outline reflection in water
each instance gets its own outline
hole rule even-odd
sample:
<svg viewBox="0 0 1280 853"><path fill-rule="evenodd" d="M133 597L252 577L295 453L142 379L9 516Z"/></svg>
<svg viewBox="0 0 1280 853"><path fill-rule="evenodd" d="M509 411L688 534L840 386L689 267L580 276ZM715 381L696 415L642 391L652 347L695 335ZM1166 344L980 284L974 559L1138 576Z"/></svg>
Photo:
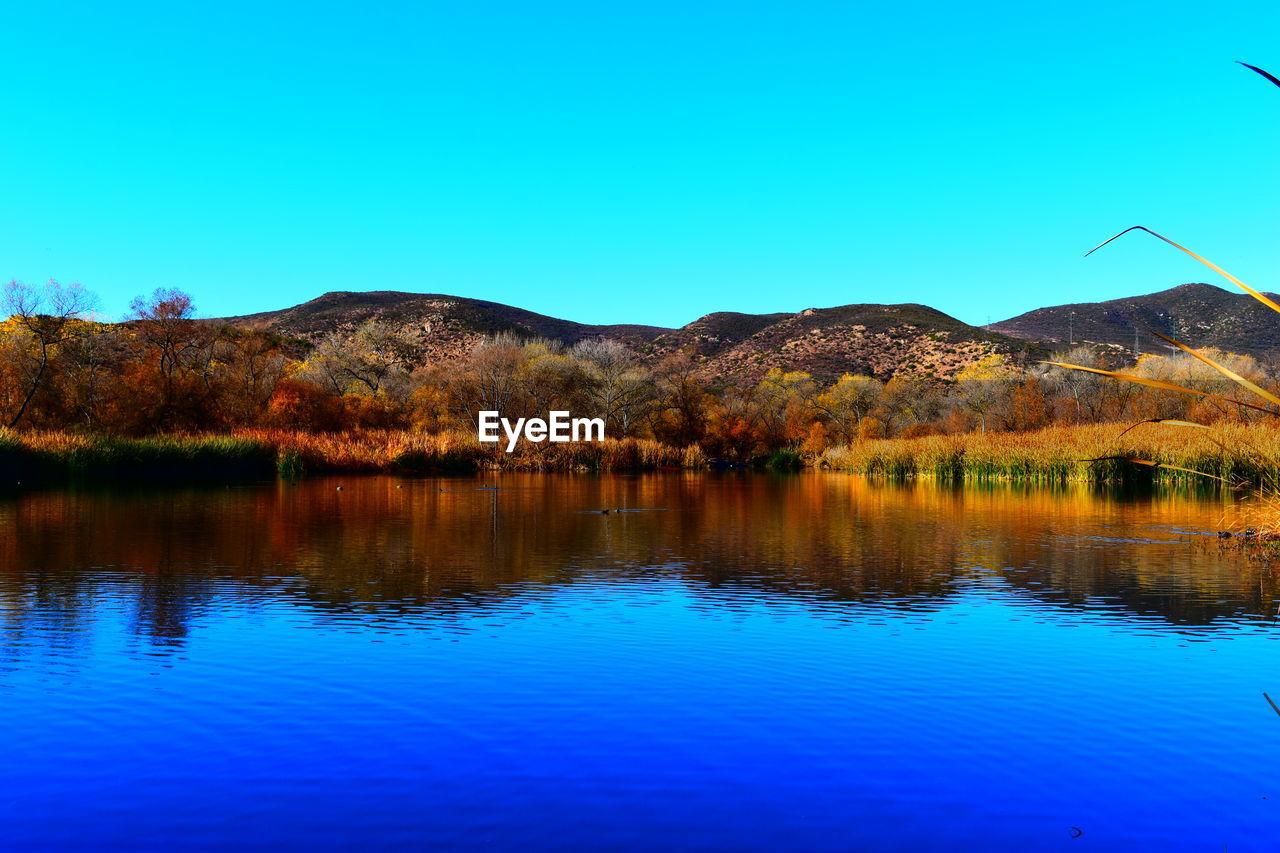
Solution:
<svg viewBox="0 0 1280 853"><path fill-rule="evenodd" d="M1267 849L1280 827L1280 727L1260 691L1280 692L1273 656L1277 591L1271 572L1220 548L1214 535L1235 498L1171 493L1132 497L1094 491L875 484L845 474L668 476L506 475L473 479L348 478L176 492L39 492L0 502L0 849L220 849L253 843L265 849L630 850L1054 849L1084 842L1101 849Z"/></svg>
<svg viewBox="0 0 1280 853"><path fill-rule="evenodd" d="M349 479L182 493L38 493L0 505L0 614L16 630L35 612L61 621L50 634L74 643L76 625L91 618L104 585L133 598L132 626L161 643L180 644L194 616L211 608L246 607L267 596L335 614L365 612L416 619L424 610L446 615L526 593L531 585L566 585L632 576L676 578L718 606L766 592L782 593L836 619L858 613L834 605L930 610L973 583L998 584L1040 602L1122 618L1157 618L1192 629L1226 618L1264 617L1275 612L1276 591L1272 574L1224 557L1206 534L1218 529L1230 499L1168 494L1127 499L1092 489L946 488L925 484L886 486L843 475L713 477L684 475L638 477L502 476L495 491L477 489L473 480Z"/></svg>

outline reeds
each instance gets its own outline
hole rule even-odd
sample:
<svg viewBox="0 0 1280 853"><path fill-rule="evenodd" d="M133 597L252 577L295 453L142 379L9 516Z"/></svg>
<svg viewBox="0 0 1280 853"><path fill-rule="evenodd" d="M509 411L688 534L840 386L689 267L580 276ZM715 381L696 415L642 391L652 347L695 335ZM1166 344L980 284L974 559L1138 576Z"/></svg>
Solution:
<svg viewBox="0 0 1280 853"><path fill-rule="evenodd" d="M1256 384L1208 356L1177 340L1154 331L1156 336L1205 364L1229 380L1249 391L1259 402L1249 403L1164 381L1141 377L1132 374L1058 362L1047 362L1052 365L1070 370L1101 375L1127 382L1225 402L1263 412L1275 416L1280 415L1280 396ZM1211 261L1188 248L1145 226L1137 225L1125 229L1086 252L1086 257L1127 234L1137 231L1144 232L1192 258L1229 281L1275 312L1280 313L1280 304ZM1154 460L1116 453L1103 458L1136 465L1158 468L1161 464ZM1225 457L1236 457L1241 446L1229 442L1225 443L1214 439ZM1261 68L1242 62L1240 64L1280 86L1280 80ZM1208 471L1189 470L1183 468L1183 473L1223 479ZM1254 460L1254 465L1262 467L1273 466L1273 460L1262 458ZM1179 426L1198 426L1184 421L1165 419L1161 422ZM1166 462L1167 469L1177 470L1180 466Z"/></svg>
<svg viewBox="0 0 1280 853"><path fill-rule="evenodd" d="M1245 402L1168 382L1141 377L1132 374L1058 362L1046 362L1051 365L1071 370L1101 375L1131 383L1221 401L1274 415L1278 413L1275 407L1280 406L1280 397L1243 377L1208 356L1174 339L1157 332L1152 333L1210 367L1232 382L1237 383L1271 407ZM1280 305L1209 260L1151 229L1139 225L1125 229L1087 252L1087 256L1128 233L1136 231L1145 232L1189 256L1219 274L1274 311L1280 313Z"/></svg>
<svg viewBox="0 0 1280 853"><path fill-rule="evenodd" d="M378 472L397 471L447 473L481 469L543 471L597 470L602 471L652 470L659 468L701 467L706 461L700 450L675 448L650 439L622 438L592 442L546 443L523 442L510 454L498 446L481 444L474 434L461 431L426 433L407 431L369 431L323 434L278 430L247 430L236 435L273 447L281 473L338 471L357 472Z"/></svg>
<svg viewBox="0 0 1280 853"><path fill-rule="evenodd" d="M821 467L895 479L923 477L947 481L1008 481L1050 483L1084 482L1107 483L1205 483L1205 474L1230 484L1272 485L1280 478L1280 455L1277 451L1277 429L1267 424L1224 424L1196 430L1167 430L1155 425L1126 431L1125 424L1052 427L1030 433L995 433L875 440L828 449L816 462Z"/></svg>
<svg viewBox="0 0 1280 853"><path fill-rule="evenodd" d="M0 486L11 487L22 484L84 480L109 480L115 482L169 482L250 479L269 475L275 471L275 452L260 442L233 436L159 436L135 439L45 432L23 433L0 431Z"/></svg>
<svg viewBox="0 0 1280 853"><path fill-rule="evenodd" d="M53 433L17 433L0 430L0 486L56 481L169 482L252 479L329 472L373 473L384 472L451 473L482 469L540 471L630 471L706 467L708 460L700 447L676 448L651 440L628 438L586 443L522 444L510 455L463 432L428 434L402 430L320 434L280 430L247 430L230 436L172 435L132 439ZM1268 424L1221 424L1200 429L1171 430L1154 423L1127 429L1121 424L1050 428L1032 433L996 433L875 440L829 448L813 462L818 467L895 479L926 477L944 481L1095 482L1116 483L1203 482L1203 474L1229 484L1274 485L1280 481L1280 432ZM793 470L799 457L791 453L769 466L776 470Z"/></svg>
<svg viewBox="0 0 1280 853"><path fill-rule="evenodd" d="M474 436L456 432L430 434L403 430L377 430L334 433L319 433L274 429L252 429L236 431L235 437L260 444L270 449L279 473L290 476L304 473L337 472L365 473L399 471L443 472L475 469L482 454Z"/></svg>
<svg viewBox="0 0 1280 853"><path fill-rule="evenodd" d="M278 474L292 478L307 473L462 473L482 469L540 471L631 471L706 466L706 458L699 447L675 448L653 440L629 438L577 443L523 443L510 455L491 445L482 445L474 434L458 431L435 433L385 430L319 434L296 431L256 429L225 435L170 435L133 439L52 432L20 433L0 429L0 488L21 484L91 480L118 482L169 482L258 479Z"/></svg>

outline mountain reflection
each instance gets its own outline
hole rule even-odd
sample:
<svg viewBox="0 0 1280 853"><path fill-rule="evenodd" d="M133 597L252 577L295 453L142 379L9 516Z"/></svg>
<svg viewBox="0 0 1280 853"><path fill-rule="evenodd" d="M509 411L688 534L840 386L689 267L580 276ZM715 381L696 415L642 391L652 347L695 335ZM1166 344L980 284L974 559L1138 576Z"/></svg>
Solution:
<svg viewBox="0 0 1280 853"><path fill-rule="evenodd" d="M1218 528L1233 499L1167 494L1129 499L1088 489L948 488L925 484L885 485L842 474L813 473L789 477L682 474L644 476L516 475L462 480L330 479L201 492L39 492L0 502L0 645L21 647L27 634L59 638L63 651L75 651L104 601L116 602L133 635L179 648L197 618L242 616L282 604L315 615L411 627L422 618L465 618L519 599L583 585L658 580L680 584L702 606L732 606L736 601L797 603L823 615L934 611L974 589L1089 617L1203 630L1226 619L1258 620L1275 612L1276 591L1271 574L1219 549L1214 538L1195 535Z"/></svg>

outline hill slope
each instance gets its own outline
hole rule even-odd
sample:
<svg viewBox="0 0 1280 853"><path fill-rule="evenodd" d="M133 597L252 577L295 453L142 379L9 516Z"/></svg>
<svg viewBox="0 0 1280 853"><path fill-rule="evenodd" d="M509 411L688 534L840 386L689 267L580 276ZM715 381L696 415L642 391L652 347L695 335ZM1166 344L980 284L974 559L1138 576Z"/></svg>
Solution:
<svg viewBox="0 0 1280 853"><path fill-rule="evenodd" d="M658 327L622 324L601 326L576 323L493 302L438 294L419 294L391 291L331 292L291 308L222 319L227 324L257 329L269 329L314 343L332 332L350 334L372 318L384 321L402 330L420 332L429 359L436 360L455 357L468 351L484 337L505 332L525 338L547 338L570 345L587 338L611 338L633 347L672 330Z"/></svg>
<svg viewBox="0 0 1280 853"><path fill-rule="evenodd" d="M909 303L896 305L858 304L821 309L812 308L795 314L751 315L709 315L674 332L658 336L651 345L656 354L689 347L703 358L709 375L744 380L756 380L771 368L802 370L828 382L845 373L873 375L883 378L894 376L933 376L949 378L964 367L990 354L1002 353L1017 361L1041 349L1033 344L977 328L927 306ZM726 317L732 317L731 332L725 334Z"/></svg>
<svg viewBox="0 0 1280 853"><path fill-rule="evenodd" d="M570 345L587 338L611 338L633 348L642 360L652 363L679 351L691 353L706 376L754 382L771 368L805 371L826 382L848 372L878 375L930 375L947 377L976 360L997 351L1019 359L1038 348L1023 341L971 326L934 309L915 304L891 305L867 304L759 315L730 312L711 313L677 330L641 325L588 325L555 318L498 303L446 295L377 291L373 292L333 292L288 309L222 319L228 324L277 332L315 343L330 333L351 334L368 320L377 319L420 335L429 361L461 356L487 335L505 332L528 338L546 338Z"/></svg>
<svg viewBox="0 0 1280 853"><path fill-rule="evenodd" d="M1280 345L1280 316L1247 294L1229 291L1206 283L1192 283L1151 294L1093 303L1068 304L1042 308L984 327L989 330L1020 339L1044 342L1056 348L1066 347L1069 338L1077 343L1094 343L1131 350L1137 330L1139 350L1146 352L1171 350L1170 346L1149 333L1154 330L1197 348L1210 346L1234 352L1258 355L1274 353Z"/></svg>

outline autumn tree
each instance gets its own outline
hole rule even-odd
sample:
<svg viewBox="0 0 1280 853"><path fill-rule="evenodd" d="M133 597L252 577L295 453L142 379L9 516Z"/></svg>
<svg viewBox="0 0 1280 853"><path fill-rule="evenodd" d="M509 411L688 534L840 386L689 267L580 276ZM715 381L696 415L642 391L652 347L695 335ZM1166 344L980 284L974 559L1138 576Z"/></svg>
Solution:
<svg viewBox="0 0 1280 853"><path fill-rule="evenodd" d="M89 431L111 432L116 430L121 420L118 413L133 405L133 395L123 377L123 370L129 362L130 354L128 338L119 325L98 324L94 333L75 336L63 345L60 359L63 367L59 390L63 421L60 425L73 426Z"/></svg>
<svg viewBox="0 0 1280 853"><path fill-rule="evenodd" d="M721 389L718 394L704 394L706 417L704 433L700 441L708 451L722 458L740 460L749 458L762 448L750 391L744 391L731 385Z"/></svg>
<svg viewBox="0 0 1280 853"><path fill-rule="evenodd" d="M698 374L696 364L688 353L681 352L666 357L654 370L657 386L657 401L650 418L655 436L677 446L684 447L700 441L706 433L711 402L705 386Z"/></svg>
<svg viewBox="0 0 1280 853"><path fill-rule="evenodd" d="M904 429L917 437L935 432L945 406L943 387L937 379L921 377L911 377L903 380L905 393L901 395L898 404L898 409L909 420Z"/></svg>
<svg viewBox="0 0 1280 853"><path fill-rule="evenodd" d="M288 372L290 362L279 341L268 333L223 327L215 344L215 355L219 370L219 407L225 421L236 424L250 424L261 418L277 388Z"/></svg>
<svg viewBox="0 0 1280 853"><path fill-rule="evenodd" d="M467 356L439 372L440 383L447 391L452 407L461 421L477 427L479 411L499 411L506 417L520 417L528 414L528 400L519 377L524 358L521 340L513 335L501 334L482 340Z"/></svg>
<svg viewBox="0 0 1280 853"><path fill-rule="evenodd" d="M402 331L386 321L375 318L365 322L352 334L335 331L323 338L303 367L303 376L329 388L335 395L360 394L374 396L384 393L410 393L408 377L415 365L421 361L421 347L416 335Z"/></svg>
<svg viewBox="0 0 1280 853"><path fill-rule="evenodd" d="M893 434L898 426L905 422L909 423L916 419L917 398L921 391L921 382L910 377L894 376L885 383L881 390L875 411L876 418L886 436Z"/></svg>
<svg viewBox="0 0 1280 853"><path fill-rule="evenodd" d="M873 411L883 389L883 383L874 378L846 373L826 391L816 396L812 403L813 407L829 419L841 441L848 443L856 437L859 422Z"/></svg>
<svg viewBox="0 0 1280 853"><path fill-rule="evenodd" d="M212 419L214 344L220 334L216 326L194 320L195 307L190 295L176 289L158 288L148 297L136 297L131 304L131 317L129 322L142 370L134 379L139 391L136 429L208 428Z"/></svg>
<svg viewBox="0 0 1280 853"><path fill-rule="evenodd" d="M827 428L821 421L815 421L810 426L800 448L802 452L815 456L820 455L830 444L830 436Z"/></svg>
<svg viewBox="0 0 1280 853"><path fill-rule="evenodd" d="M589 415L604 418L611 434L621 437L630 435L654 403L655 397L655 383L649 371L636 364L634 354L625 346L617 341L602 339L590 339L579 342L571 351L581 367L584 379L583 389Z"/></svg>
<svg viewBox="0 0 1280 853"><path fill-rule="evenodd" d="M1130 395L1129 383L1108 383L1104 385L1099 376L1085 372L1057 370L1046 377L1047 386L1061 404L1059 408L1063 417L1077 423L1097 422L1103 419L1108 403L1108 394L1112 400L1111 407L1115 408L1115 401ZM1055 354L1050 360L1110 370L1113 366L1095 348L1081 346L1060 355Z"/></svg>
<svg viewBox="0 0 1280 853"><path fill-rule="evenodd" d="M1014 386L1010 398L1009 411L1005 426L1016 431L1028 431L1038 429L1048 425L1051 413L1043 382L1038 375L1027 374L1020 383Z"/></svg>
<svg viewBox="0 0 1280 853"><path fill-rule="evenodd" d="M803 441L807 429L812 420L812 410L808 407L817 387L809 374L801 371L787 372L777 368L771 368L753 390L751 398L760 427L761 436L767 447L793 446Z"/></svg>
<svg viewBox="0 0 1280 853"><path fill-rule="evenodd" d="M989 417L999 409L1008 407L1010 394L1019 376L1009 365L1002 354L992 354L977 361L957 373L951 396L960 405L969 410L978 418L982 432L986 433Z"/></svg>
<svg viewBox="0 0 1280 853"><path fill-rule="evenodd" d="M268 426L315 432L331 432L341 430L344 426L342 399L322 387L304 379L286 376L276 385L266 405L263 421Z"/></svg>
<svg viewBox="0 0 1280 853"><path fill-rule="evenodd" d="M578 360L565 352L561 342L546 340L530 340L520 343L520 365L518 376L523 395L529 402L529 414L556 410L574 410L580 408L578 404L583 395L586 381L582 367Z"/></svg>
<svg viewBox="0 0 1280 853"><path fill-rule="evenodd" d="M95 327L86 320L96 303L95 298L78 283L66 285L50 280L42 289L12 281L5 287L4 306L10 317L9 375L6 380L13 385L12 404L6 420L9 428L15 428L28 412L33 400L49 379L52 366L63 348L72 342L93 334Z"/></svg>

